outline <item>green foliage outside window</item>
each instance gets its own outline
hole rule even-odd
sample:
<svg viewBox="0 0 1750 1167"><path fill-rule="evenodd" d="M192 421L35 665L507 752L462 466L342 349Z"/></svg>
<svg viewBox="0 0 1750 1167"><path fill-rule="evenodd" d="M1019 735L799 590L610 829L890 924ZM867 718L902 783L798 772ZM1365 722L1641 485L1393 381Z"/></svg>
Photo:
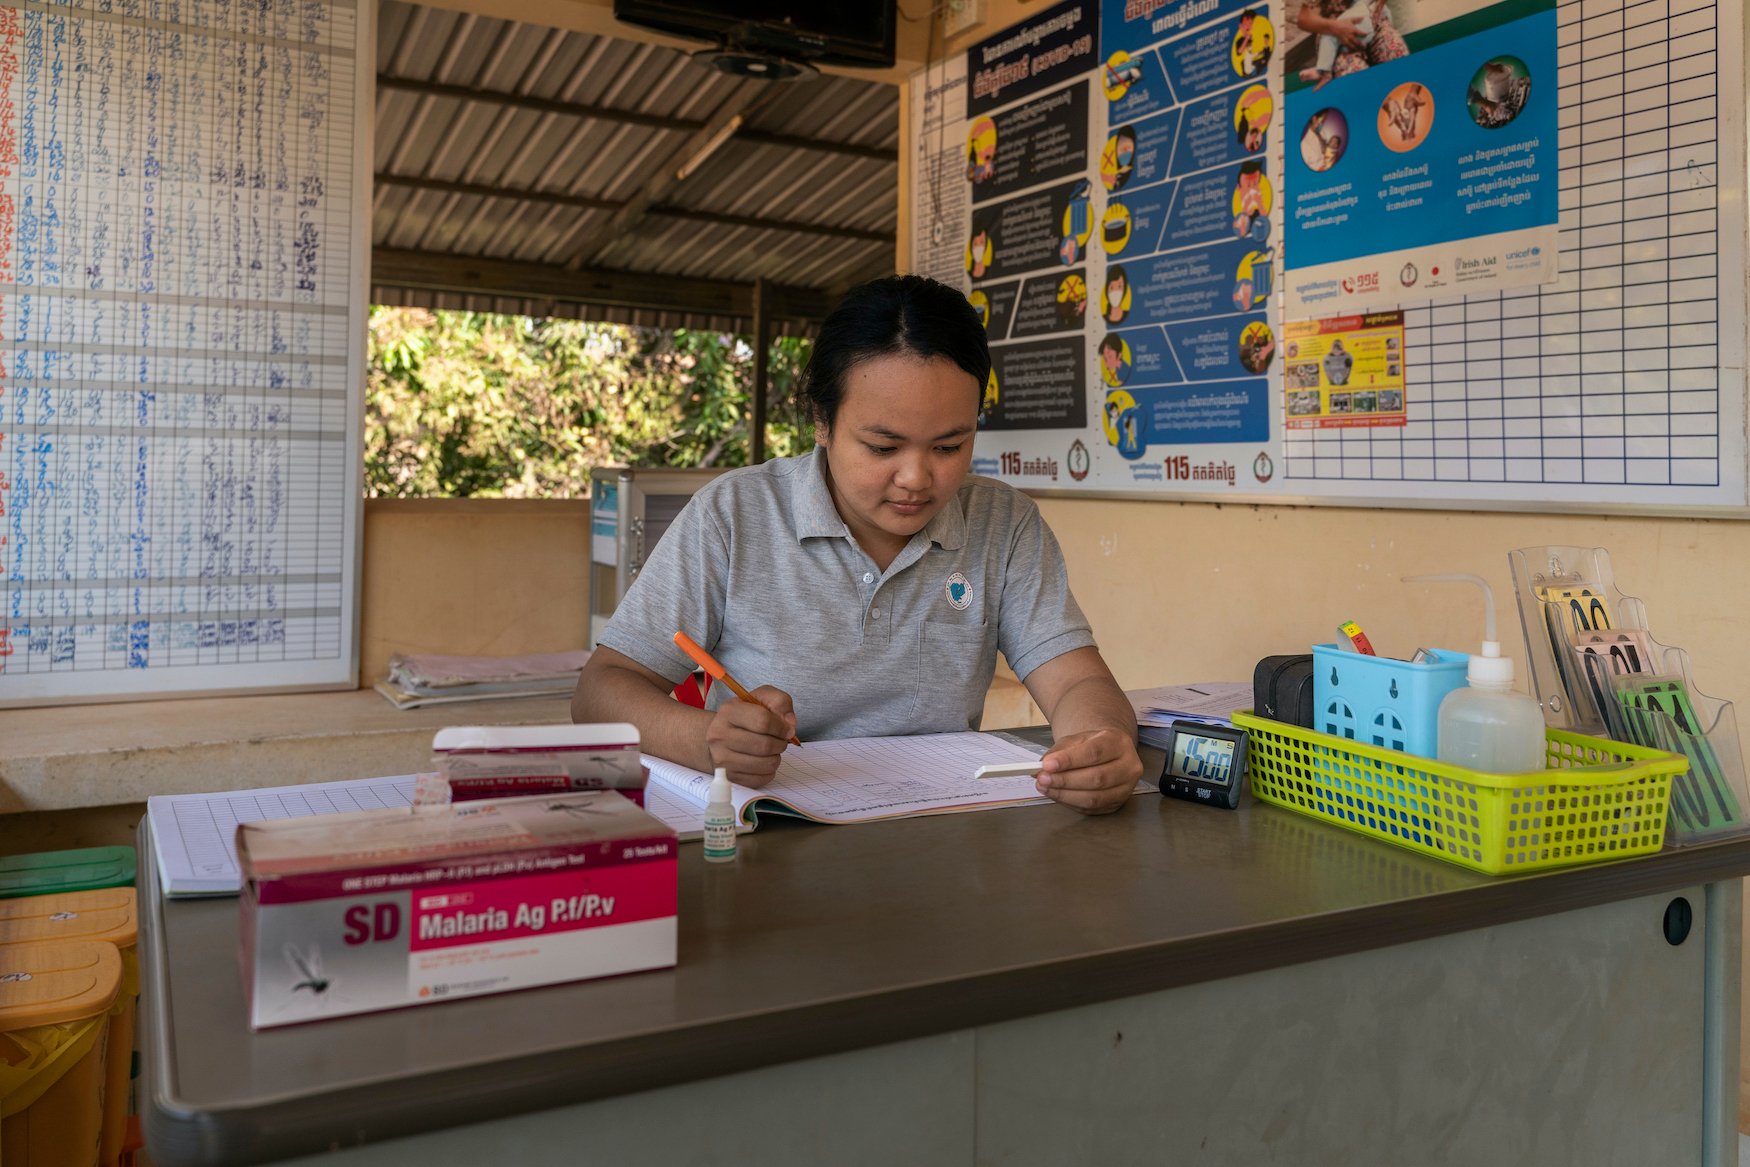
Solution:
<svg viewBox="0 0 1750 1167"><path fill-rule="evenodd" d="M402 308L371 308L365 429L365 487L368 497L585 497L592 467L626 465L682 468L747 465L754 359L746 338L713 332L653 330L601 323ZM795 387L810 348L806 339L782 336L771 346L767 436L768 457L806 452L814 437Z"/></svg>

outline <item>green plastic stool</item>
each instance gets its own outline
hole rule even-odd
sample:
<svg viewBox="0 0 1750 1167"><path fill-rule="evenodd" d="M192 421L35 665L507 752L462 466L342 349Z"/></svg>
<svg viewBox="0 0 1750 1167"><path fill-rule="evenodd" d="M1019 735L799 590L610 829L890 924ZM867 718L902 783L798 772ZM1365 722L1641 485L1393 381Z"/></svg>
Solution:
<svg viewBox="0 0 1750 1167"><path fill-rule="evenodd" d="M137 862L134 848L127 846L98 847L24 854L0 857L0 899L131 886L135 884Z"/></svg>

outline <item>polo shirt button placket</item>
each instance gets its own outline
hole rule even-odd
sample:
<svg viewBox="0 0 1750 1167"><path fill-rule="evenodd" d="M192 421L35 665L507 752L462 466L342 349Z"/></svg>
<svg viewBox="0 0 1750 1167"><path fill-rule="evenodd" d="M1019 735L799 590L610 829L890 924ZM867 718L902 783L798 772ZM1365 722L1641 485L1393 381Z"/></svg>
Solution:
<svg viewBox="0 0 1750 1167"><path fill-rule="evenodd" d="M869 594L866 600L864 631L865 637L880 634L880 627L881 609L875 605L875 600L879 593L881 586L877 579L876 573L866 570L861 577L865 585L874 585L865 589Z"/></svg>

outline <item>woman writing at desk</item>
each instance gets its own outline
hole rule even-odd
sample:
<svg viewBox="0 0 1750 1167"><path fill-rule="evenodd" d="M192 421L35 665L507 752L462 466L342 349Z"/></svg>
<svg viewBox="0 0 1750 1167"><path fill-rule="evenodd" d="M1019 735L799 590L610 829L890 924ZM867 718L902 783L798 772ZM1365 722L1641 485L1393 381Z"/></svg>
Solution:
<svg viewBox="0 0 1750 1167"><path fill-rule="evenodd" d="M966 730L977 726L999 648L1049 720L1057 743L1043 760L1040 793L1088 813L1121 807L1141 773L1133 710L1114 680L1069 589L1062 553L1031 499L1004 484L969 475L980 396L992 364L979 316L958 291L920 276L881 279L854 289L824 322L803 380L817 422L814 452L733 471L702 487L669 528L601 634L572 702L575 721L626 720L639 726L645 751L706 771L722 765L743 785L760 786L774 774L792 732L804 740ZM755 706L713 687L714 711L694 709L668 697L694 664L672 642L684 630L754 689Z"/></svg>

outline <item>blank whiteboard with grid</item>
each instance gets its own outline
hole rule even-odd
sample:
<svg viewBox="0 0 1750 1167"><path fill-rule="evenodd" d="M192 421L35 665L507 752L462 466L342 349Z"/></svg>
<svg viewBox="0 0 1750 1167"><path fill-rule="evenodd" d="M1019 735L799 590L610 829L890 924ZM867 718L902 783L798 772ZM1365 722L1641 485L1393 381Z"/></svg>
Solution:
<svg viewBox="0 0 1750 1167"><path fill-rule="evenodd" d="M86 0L70 4L12 0L0 15L0 705L355 685L360 450L374 6L346 0Z"/></svg>
<svg viewBox="0 0 1750 1167"><path fill-rule="evenodd" d="M1743 9L1727 0L1567 0L1558 7L1560 78L1560 280L1546 286L1405 307L1408 423L1402 427L1288 431L1282 473L1271 486L1310 499L1380 504L1522 506L1552 509L1741 510L1746 507L1745 368L1746 191Z"/></svg>

